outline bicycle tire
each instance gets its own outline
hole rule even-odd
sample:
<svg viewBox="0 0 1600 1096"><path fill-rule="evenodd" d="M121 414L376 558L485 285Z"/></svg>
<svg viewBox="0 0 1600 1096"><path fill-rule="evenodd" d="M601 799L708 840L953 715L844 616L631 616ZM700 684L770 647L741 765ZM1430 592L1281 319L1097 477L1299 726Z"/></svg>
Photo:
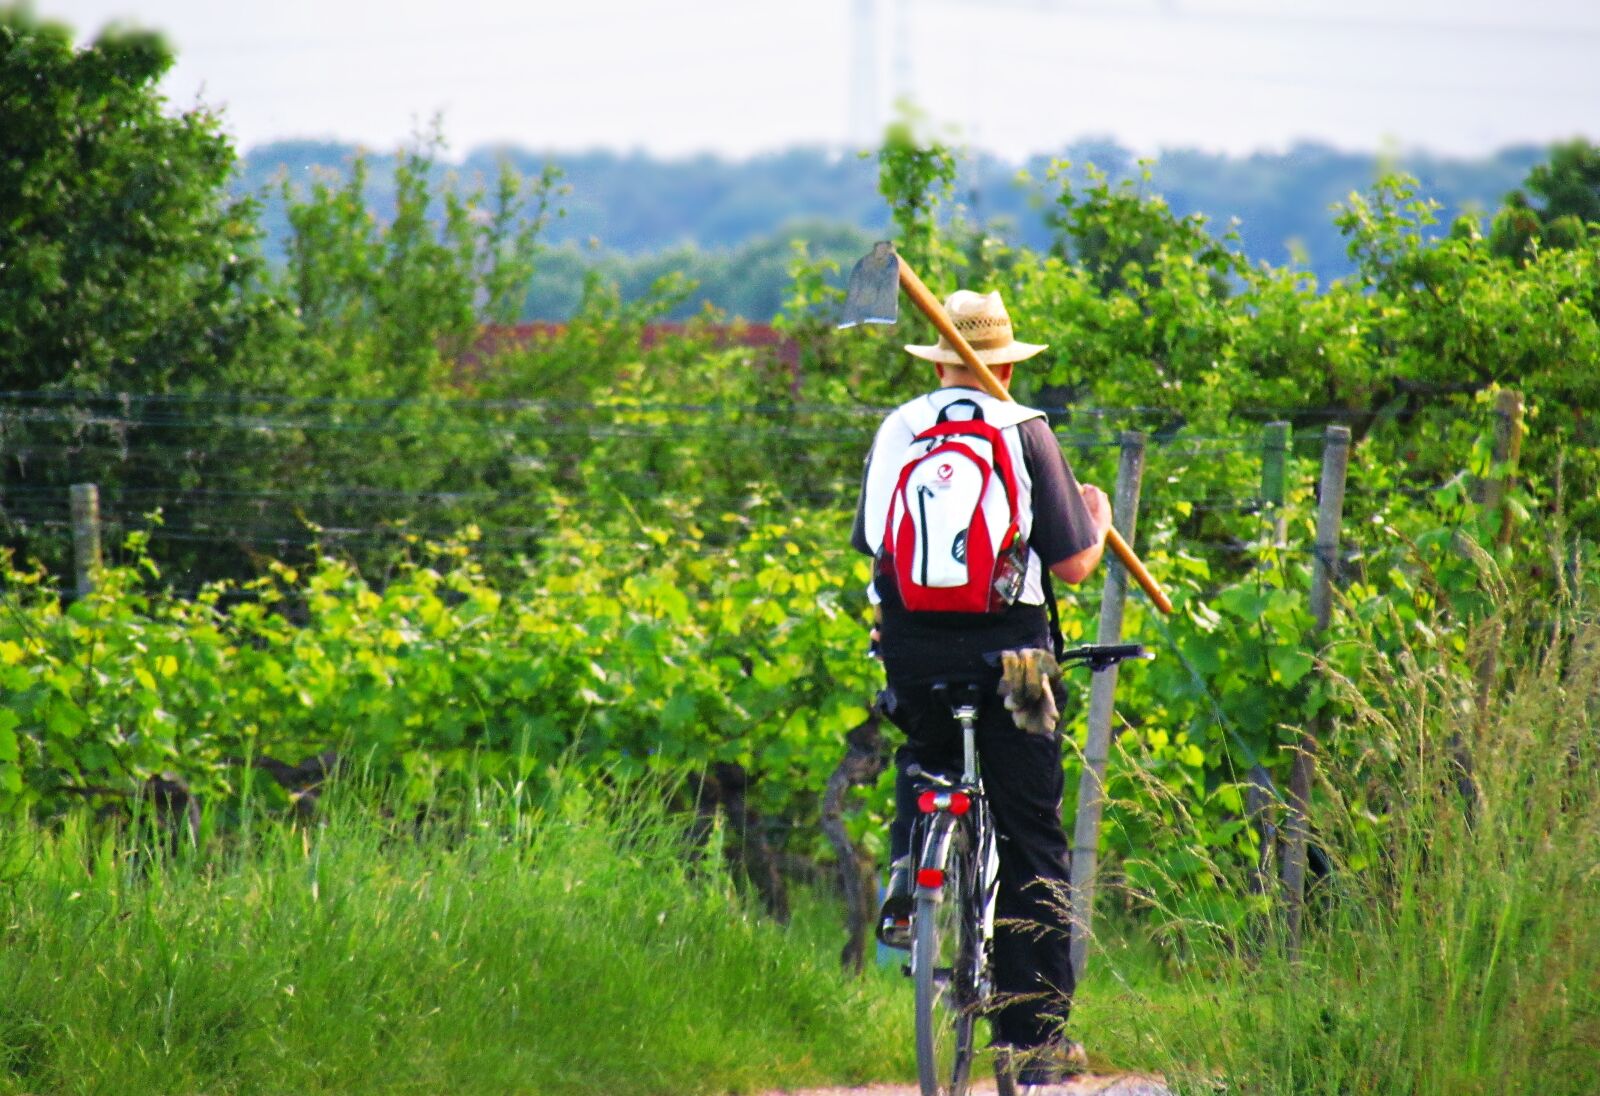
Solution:
<svg viewBox="0 0 1600 1096"><path fill-rule="evenodd" d="M971 846L966 827L953 818L943 817L934 825L948 827L948 832L933 831L924 848L933 852L933 860L925 860L922 866L943 868L944 884L936 897L918 893L913 917L912 970L915 987L915 1027L919 1082L923 1096L966 1096L970 1082L976 1014L976 987L971 984L979 933L971 913L974 878Z"/></svg>
<svg viewBox="0 0 1600 1096"><path fill-rule="evenodd" d="M994 1066L997 1096L1017 1096L1018 1091L1013 1070L1007 1065L997 1059Z"/></svg>

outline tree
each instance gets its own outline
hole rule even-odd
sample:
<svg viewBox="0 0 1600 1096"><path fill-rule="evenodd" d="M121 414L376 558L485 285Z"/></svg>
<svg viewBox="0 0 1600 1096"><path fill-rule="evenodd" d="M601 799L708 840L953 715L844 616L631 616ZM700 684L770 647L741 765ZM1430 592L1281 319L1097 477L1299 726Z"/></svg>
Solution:
<svg viewBox="0 0 1600 1096"><path fill-rule="evenodd" d="M522 310L546 221L561 214L554 203L564 189L553 166L530 182L502 162L492 193L438 173L436 155L443 146L442 134L420 133L417 144L395 158L392 183L393 207L385 221L372 212L367 158L354 157L345 176L316 179L307 194L287 179L281 187L291 233L286 243L287 261L278 281L299 320L301 339L296 351L296 393L394 396L423 394L446 380L455 361L472 352L482 324L515 322Z"/></svg>
<svg viewBox="0 0 1600 1096"><path fill-rule="evenodd" d="M0 316L0 368L6 388L157 392L193 388L219 377L243 375L271 359L265 352L285 314L270 298L254 291L261 261L253 201L228 199L225 190L236 157L214 114L198 107L172 116L155 86L174 60L167 43L152 33L108 29L88 48L75 47L68 27L37 20L26 11L0 10Z"/></svg>
<svg viewBox="0 0 1600 1096"><path fill-rule="evenodd" d="M1072 259L1089 273L1101 292L1116 292L1137 281L1158 285L1160 260L1168 256L1190 255L1206 272L1211 292L1220 297L1228 295L1231 279L1242 275L1245 261L1209 233L1203 214L1177 215L1162 196L1151 191L1152 176L1149 163L1140 162L1138 181L1125 178L1113 186L1105 173L1092 164L1086 166L1087 185L1080 191L1072 185L1067 162L1052 165L1049 177L1061 185L1057 206L1047 218L1057 235L1052 249L1060 257ZM1236 242L1230 234L1224 241Z"/></svg>
<svg viewBox="0 0 1600 1096"><path fill-rule="evenodd" d="M1583 241L1594 225L1600 224L1600 149L1580 137L1553 147L1549 161L1531 168L1523 187L1509 193L1491 229L1491 244L1496 255L1526 258L1536 238L1542 248L1573 248ZM1528 192L1543 201L1537 205Z"/></svg>

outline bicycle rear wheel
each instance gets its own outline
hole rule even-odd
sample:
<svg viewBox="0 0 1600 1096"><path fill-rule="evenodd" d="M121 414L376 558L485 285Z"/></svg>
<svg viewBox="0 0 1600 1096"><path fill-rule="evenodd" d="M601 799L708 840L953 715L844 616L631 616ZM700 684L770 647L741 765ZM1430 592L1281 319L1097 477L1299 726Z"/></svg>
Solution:
<svg viewBox="0 0 1600 1096"><path fill-rule="evenodd" d="M965 1096L969 1087L976 1015L976 987L973 982L978 936L972 892L975 882L972 851L966 827L946 816L938 822L951 828L947 834L935 832L924 848L944 851L923 864L922 868L943 868L943 885L935 895L927 895L920 886L914 914L911 964L915 988L915 1026L919 1081L923 1096Z"/></svg>

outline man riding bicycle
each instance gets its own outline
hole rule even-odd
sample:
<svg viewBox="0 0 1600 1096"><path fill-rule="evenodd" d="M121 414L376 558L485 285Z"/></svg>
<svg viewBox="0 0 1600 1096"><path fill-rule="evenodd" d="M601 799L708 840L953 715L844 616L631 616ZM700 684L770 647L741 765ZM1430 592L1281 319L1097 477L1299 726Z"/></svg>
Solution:
<svg viewBox="0 0 1600 1096"><path fill-rule="evenodd" d="M853 548L878 558L869 594L877 613L874 634L885 668L884 712L908 737L896 756L896 816L891 829L892 871L879 936L892 946L906 947L911 907L911 843L917 785L907 770L960 771L962 739L949 707L933 695L936 682L978 682L991 700L978 713L977 744L999 840L1000 874L993 958L997 991L1005 1002L991 1017L997 1043L1017 1054L1022 1084L1049 1084L1082 1066L1082 1050L1063 1035L1074 987L1067 913L1069 846L1061 825L1062 744L1051 720L1014 718L995 693L1002 679L1001 652L1018 651L1031 660L1058 648L1048 575L1075 584L1088 577L1099 562L1111 522L1109 502L1098 487L1078 484L1043 412L991 397L942 336L937 345L904 347L912 355L933 362L939 386L894 410L880 426L867 461L851 540ZM985 295L962 290L944 302L951 320L998 382L1009 389L1014 367L1047 347L1017 342L998 292ZM958 493L939 491L969 463L978 479L992 480L990 520L959 528L927 510ZM991 566L981 532L1010 520L1004 534L994 531L994 579L984 570L978 601L940 600L968 567ZM973 419L981 419L990 448L961 436ZM944 585L929 573L941 565L956 572Z"/></svg>

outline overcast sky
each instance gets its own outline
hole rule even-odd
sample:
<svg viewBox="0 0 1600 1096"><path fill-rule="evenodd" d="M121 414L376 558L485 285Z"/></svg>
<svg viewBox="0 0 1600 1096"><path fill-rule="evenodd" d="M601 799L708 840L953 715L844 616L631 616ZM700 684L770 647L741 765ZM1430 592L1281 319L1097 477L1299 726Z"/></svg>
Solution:
<svg viewBox="0 0 1600 1096"><path fill-rule="evenodd" d="M1145 153L1176 146L1242 153L1313 139L1349 149L1417 148L1474 156L1511 144L1600 135L1600 0L814 0L804 1L488 0L34 0L36 13L67 22L85 39L114 18L165 31L179 52L164 89L176 106L199 100L222 109L227 127L244 147L288 137L325 137L391 149L437 113L453 152L500 142L536 149L637 148L671 156L706 151L739 156L800 143L844 146L883 120L895 91L904 89L958 140L1018 158L1091 135L1109 136Z"/></svg>

